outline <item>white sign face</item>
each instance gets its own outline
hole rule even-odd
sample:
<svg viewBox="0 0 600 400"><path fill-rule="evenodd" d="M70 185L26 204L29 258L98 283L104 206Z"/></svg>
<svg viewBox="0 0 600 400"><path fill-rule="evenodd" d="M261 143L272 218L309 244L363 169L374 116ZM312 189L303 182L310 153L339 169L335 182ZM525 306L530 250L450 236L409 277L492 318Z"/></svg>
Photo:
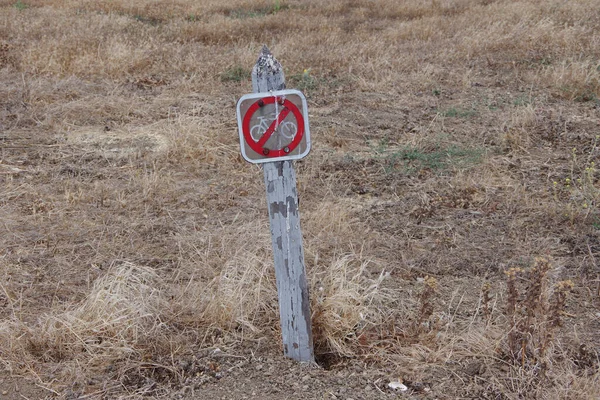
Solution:
<svg viewBox="0 0 600 400"><path fill-rule="evenodd" d="M306 156L310 151L310 133L306 98L300 91L291 89L264 93L255 93L242 96L237 104L237 119L241 150L242 156L251 163L261 163L300 159Z"/></svg>

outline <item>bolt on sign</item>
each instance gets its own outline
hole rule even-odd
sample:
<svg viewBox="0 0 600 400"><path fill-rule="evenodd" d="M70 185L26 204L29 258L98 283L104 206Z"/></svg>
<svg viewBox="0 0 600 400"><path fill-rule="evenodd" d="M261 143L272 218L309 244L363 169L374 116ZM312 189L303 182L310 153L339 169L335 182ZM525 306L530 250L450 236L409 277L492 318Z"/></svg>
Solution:
<svg viewBox="0 0 600 400"><path fill-rule="evenodd" d="M237 104L237 117L240 142L242 156L250 163L259 163L301 159L309 153L311 144L306 97L299 90L281 90L264 93L247 94L241 97Z"/></svg>

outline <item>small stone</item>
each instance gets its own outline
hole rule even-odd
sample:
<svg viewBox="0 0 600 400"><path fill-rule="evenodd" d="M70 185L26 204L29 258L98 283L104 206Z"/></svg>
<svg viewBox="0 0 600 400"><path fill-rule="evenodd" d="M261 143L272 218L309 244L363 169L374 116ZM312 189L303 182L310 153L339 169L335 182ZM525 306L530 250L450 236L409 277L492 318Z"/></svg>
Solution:
<svg viewBox="0 0 600 400"><path fill-rule="evenodd" d="M7 395L8 394L8 390L7 392L6 390L2 392L2 395Z"/></svg>
<svg viewBox="0 0 600 400"><path fill-rule="evenodd" d="M388 384L388 387L394 390L405 391L409 390L408 389L408 387L401 382L397 381L393 381Z"/></svg>

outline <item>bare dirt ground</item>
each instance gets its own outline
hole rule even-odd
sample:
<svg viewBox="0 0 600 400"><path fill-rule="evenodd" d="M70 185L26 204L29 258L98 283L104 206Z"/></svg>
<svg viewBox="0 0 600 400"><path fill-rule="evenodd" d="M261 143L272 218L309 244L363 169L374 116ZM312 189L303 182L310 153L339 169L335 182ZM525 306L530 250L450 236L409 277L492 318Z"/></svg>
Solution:
<svg viewBox="0 0 600 400"><path fill-rule="evenodd" d="M595 399L599 397L600 319L600 182L600 22L595 1L417 0L201 1L145 1L0 0L0 357L0 399L86 398L239 399L457 399ZM284 66L288 87L301 89L308 97L313 150L296 168L318 366L299 365L282 357L267 211L261 170L240 157L235 111L236 99L251 91L250 71L263 44L267 44ZM406 386L405 392L387 386L396 380Z"/></svg>

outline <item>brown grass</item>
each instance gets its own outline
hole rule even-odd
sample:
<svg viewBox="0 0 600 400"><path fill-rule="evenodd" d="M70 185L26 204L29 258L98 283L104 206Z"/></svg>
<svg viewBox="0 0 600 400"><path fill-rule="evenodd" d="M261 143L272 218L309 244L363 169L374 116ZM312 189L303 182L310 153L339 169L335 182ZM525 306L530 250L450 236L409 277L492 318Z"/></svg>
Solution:
<svg viewBox="0 0 600 400"><path fill-rule="evenodd" d="M434 394L454 397L509 398L592 398L598 394L600 214L599 162L600 28L595 1L480 0L334 1L144 1L0 0L0 361L11 372L29 374L61 396L107 397L157 395L182 387L197 370L181 368L181 362L211 346L244 348L258 340L279 355L279 325L262 172L244 162L239 154L235 118L235 100L250 90L249 72L265 42L283 64L289 86L301 87L309 98L313 152L297 166L303 231L318 357L330 368L342 369L353 362L366 362L381 373L413 383L432 382Z"/></svg>

